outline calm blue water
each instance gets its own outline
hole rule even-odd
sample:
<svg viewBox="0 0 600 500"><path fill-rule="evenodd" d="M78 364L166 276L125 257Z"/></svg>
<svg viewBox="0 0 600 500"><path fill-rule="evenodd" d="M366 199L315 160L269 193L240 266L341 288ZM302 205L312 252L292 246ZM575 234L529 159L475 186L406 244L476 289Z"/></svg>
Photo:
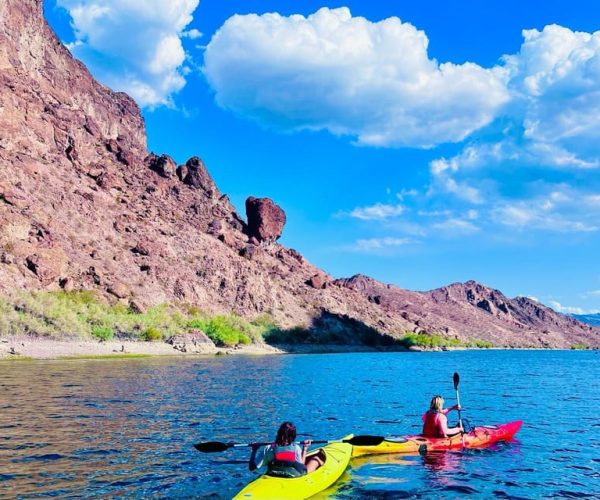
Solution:
<svg viewBox="0 0 600 500"><path fill-rule="evenodd" d="M461 402L472 424L497 423L518 419L526 420L517 441L487 449L428 457L395 455L356 459L341 480L326 494L334 498L495 498L600 497L600 352L526 351L467 351L463 352L306 355L193 359L157 359L0 363L0 497L95 497L100 496L229 498L256 476L246 469L247 450L230 450L217 454L201 454L193 449L192 443L205 440L239 441L270 440L282 419L293 419L302 434L317 439L333 439L349 433L382 435L418 433L421 416L434 392L446 396L447 405L454 404L452 373L461 372Z"/></svg>

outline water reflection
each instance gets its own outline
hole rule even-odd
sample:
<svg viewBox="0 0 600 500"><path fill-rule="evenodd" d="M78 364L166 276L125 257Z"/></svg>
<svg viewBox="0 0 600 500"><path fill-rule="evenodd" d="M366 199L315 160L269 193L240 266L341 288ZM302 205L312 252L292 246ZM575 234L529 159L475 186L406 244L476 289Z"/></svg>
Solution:
<svg viewBox="0 0 600 500"><path fill-rule="evenodd" d="M448 451L450 452L429 452L422 457L422 464L432 473L432 477L439 477L438 473L442 472L446 474L453 473L459 470L461 455L456 452Z"/></svg>

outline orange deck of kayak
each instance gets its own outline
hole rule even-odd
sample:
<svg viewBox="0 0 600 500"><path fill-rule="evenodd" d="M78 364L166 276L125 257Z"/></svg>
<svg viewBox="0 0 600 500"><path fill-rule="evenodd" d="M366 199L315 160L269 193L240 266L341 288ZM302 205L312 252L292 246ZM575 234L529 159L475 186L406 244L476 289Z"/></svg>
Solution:
<svg viewBox="0 0 600 500"><path fill-rule="evenodd" d="M463 444L461 435L444 438L426 438L420 435L387 438L377 446L353 446L353 457L371 454L390 453L414 453L430 451L443 451L463 448ZM511 440L522 426L522 420L502 424L486 426L476 426L468 433L464 435L464 448L480 448L496 442Z"/></svg>

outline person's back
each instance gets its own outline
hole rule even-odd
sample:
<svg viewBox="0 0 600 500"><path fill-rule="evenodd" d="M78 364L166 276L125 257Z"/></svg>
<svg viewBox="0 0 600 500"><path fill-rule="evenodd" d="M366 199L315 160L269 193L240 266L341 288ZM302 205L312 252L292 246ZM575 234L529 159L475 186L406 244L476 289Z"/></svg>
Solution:
<svg viewBox="0 0 600 500"><path fill-rule="evenodd" d="M306 474L307 470L303 458L303 451L300 446L292 442L292 443L285 445L275 443L271 445L273 454L273 458L268 463L269 474L281 477L297 477Z"/></svg>
<svg viewBox="0 0 600 500"><path fill-rule="evenodd" d="M442 419L446 419L445 415L437 411L429 410L424 414L423 419L423 425L422 436L429 438L442 438L446 436L445 431L445 427L444 423Z"/></svg>
<svg viewBox="0 0 600 500"><path fill-rule="evenodd" d="M254 470L265 465L268 467L268 474L281 477L298 477L317 469L324 461L318 456L312 456L307 460L306 455L310 440L305 440L302 447L295 443L296 435L296 429L292 422L284 422L278 430L275 442L265 447L260 448L260 453L258 446L253 446L249 464L250 470Z"/></svg>
<svg viewBox="0 0 600 500"><path fill-rule="evenodd" d="M459 409L458 404L445 410L443 407L444 399L438 395L432 398L429 410L422 416L423 424L422 436L429 438L444 438L458 433L462 431L462 427L448 428L446 414L455 409Z"/></svg>

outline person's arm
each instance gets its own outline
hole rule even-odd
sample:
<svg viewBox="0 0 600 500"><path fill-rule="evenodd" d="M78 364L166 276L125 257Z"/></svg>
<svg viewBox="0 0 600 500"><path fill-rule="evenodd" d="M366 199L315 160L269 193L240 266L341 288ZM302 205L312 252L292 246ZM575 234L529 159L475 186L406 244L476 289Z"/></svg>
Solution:
<svg viewBox="0 0 600 500"><path fill-rule="evenodd" d="M253 471L257 469L256 460L256 454L259 447L258 445L254 444L252 446L252 450L251 455L249 460L249 464L248 466L250 471Z"/></svg>
<svg viewBox="0 0 600 500"><path fill-rule="evenodd" d="M453 406L442 410L441 414L442 413L445 415L454 410L460 410L461 408L459 404Z"/></svg>
<svg viewBox="0 0 600 500"><path fill-rule="evenodd" d="M308 448L312 442L313 441L309 439L304 441L303 442L301 458L302 456L302 463L306 463L306 457L308 449Z"/></svg>
<svg viewBox="0 0 600 500"><path fill-rule="evenodd" d="M261 447L258 445L252 445L252 451L249 462L249 470L253 471L261 467L266 464L274 458L271 446Z"/></svg>
<svg viewBox="0 0 600 500"><path fill-rule="evenodd" d="M463 430L460 426L448 428L446 415L443 413L439 415L438 420L439 429L444 436L445 437L450 437L459 433Z"/></svg>

